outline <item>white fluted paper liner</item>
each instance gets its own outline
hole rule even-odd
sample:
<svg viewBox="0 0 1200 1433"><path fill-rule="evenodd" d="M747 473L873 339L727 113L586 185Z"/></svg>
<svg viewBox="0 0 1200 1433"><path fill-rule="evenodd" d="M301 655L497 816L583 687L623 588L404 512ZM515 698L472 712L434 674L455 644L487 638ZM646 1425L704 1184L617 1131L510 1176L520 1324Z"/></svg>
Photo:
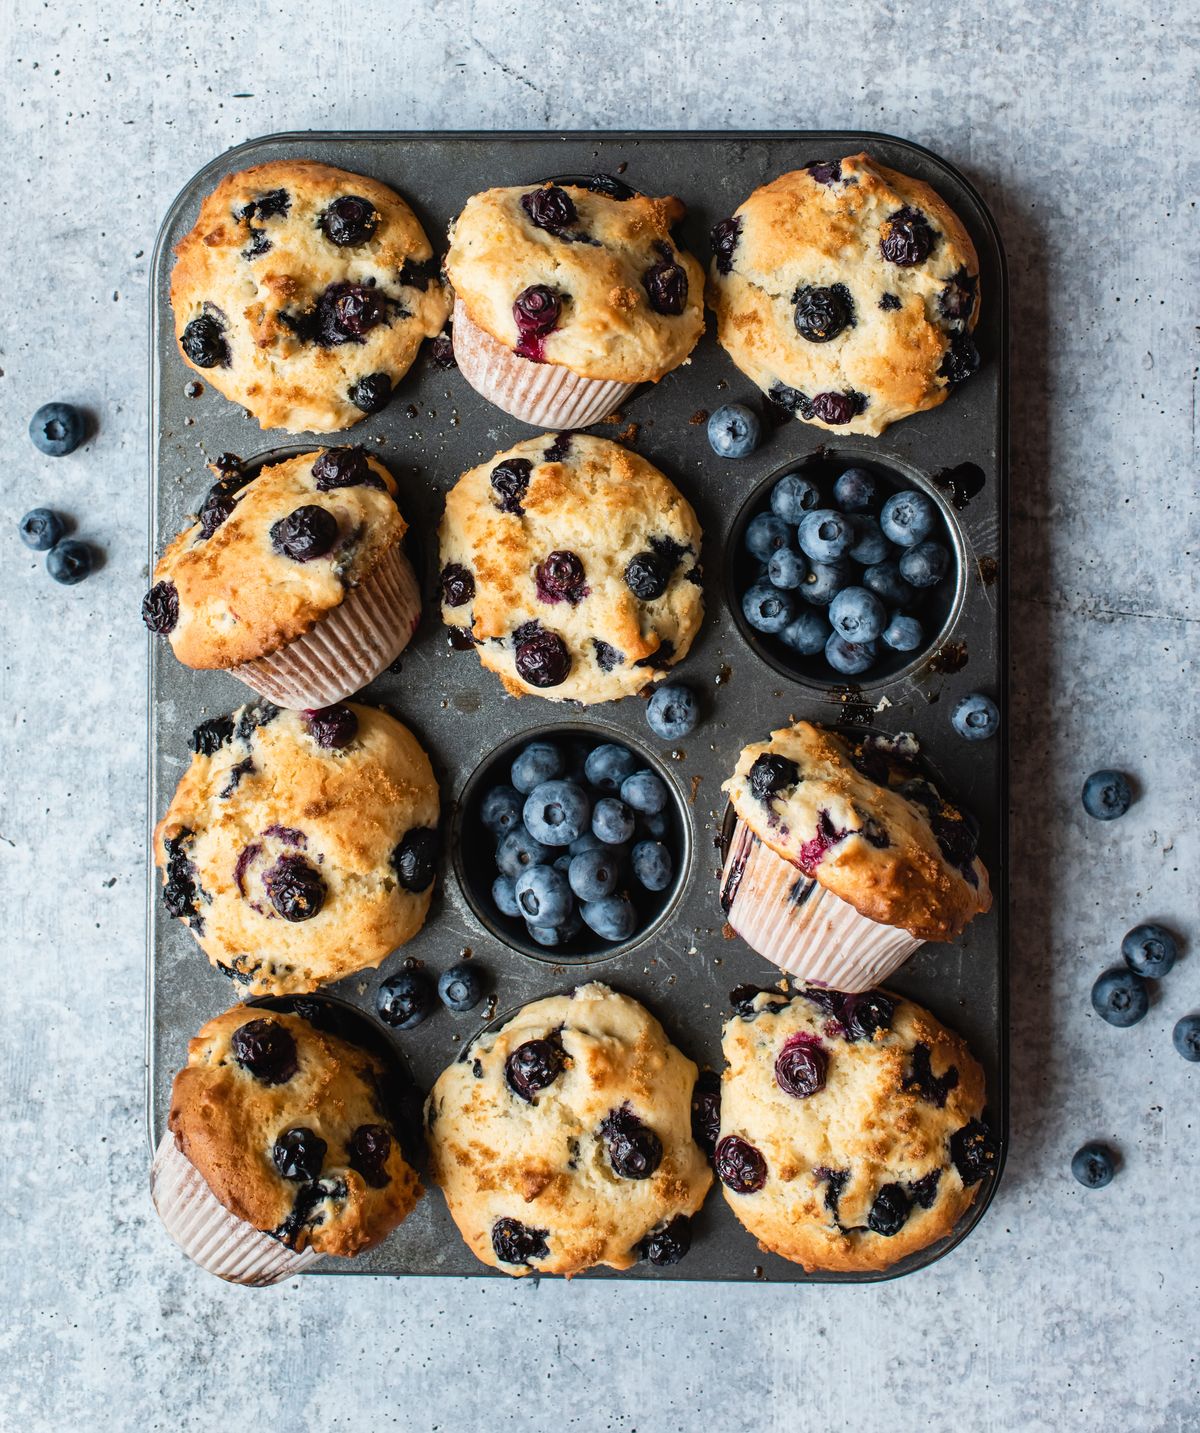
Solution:
<svg viewBox="0 0 1200 1433"><path fill-rule="evenodd" d="M298 1253L234 1215L222 1205L180 1148L174 1133L168 1129L159 1143L151 1171L151 1195L157 1211L168 1234L188 1257L207 1271L230 1282L254 1286L272 1285L299 1272L320 1256L311 1246Z"/></svg>
<svg viewBox="0 0 1200 1433"><path fill-rule="evenodd" d="M411 563L399 547L394 545L362 582L347 592L341 604L329 612L309 631L272 654L231 668L232 674L278 706L295 710L319 709L352 696L386 669L407 645L419 624L421 603L419 587Z"/></svg>
<svg viewBox="0 0 1200 1433"><path fill-rule="evenodd" d="M533 362L518 355L472 322L461 300L456 298L453 321L453 345L456 362L466 381L481 396L520 421L543 428L560 430L584 428L613 413L638 385L583 377L560 365Z"/></svg>
<svg viewBox="0 0 1200 1433"><path fill-rule="evenodd" d="M844 993L860 993L881 983L923 943L906 930L872 921L770 849L746 824L738 818L722 871L721 896L730 926L751 947L781 969L803 981L823 985Z"/></svg>

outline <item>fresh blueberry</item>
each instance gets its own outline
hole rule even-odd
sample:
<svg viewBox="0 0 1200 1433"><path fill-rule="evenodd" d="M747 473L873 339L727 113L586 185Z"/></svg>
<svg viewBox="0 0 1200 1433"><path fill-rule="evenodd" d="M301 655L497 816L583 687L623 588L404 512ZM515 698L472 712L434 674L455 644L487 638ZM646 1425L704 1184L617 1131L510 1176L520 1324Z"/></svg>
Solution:
<svg viewBox="0 0 1200 1433"><path fill-rule="evenodd" d="M780 641L800 655L812 657L823 650L832 630L830 623L822 613L806 608L779 634Z"/></svg>
<svg viewBox="0 0 1200 1433"><path fill-rule="evenodd" d="M438 982L438 994L444 1005L454 1012L461 1013L473 1009L484 996L484 980L479 970L473 963L465 962L449 968L440 975Z"/></svg>
<svg viewBox="0 0 1200 1433"><path fill-rule="evenodd" d="M517 902L514 879L501 873L494 880L491 890L493 902L501 913L510 917L518 917L522 914ZM522 874L538 867L528 866L522 869Z"/></svg>
<svg viewBox="0 0 1200 1433"><path fill-rule="evenodd" d="M551 866L532 866L527 868L516 878L514 889L521 916L530 924L546 927L557 927L567 920L573 908L572 892L565 875Z"/></svg>
<svg viewBox="0 0 1200 1433"><path fill-rule="evenodd" d="M644 837L655 840L663 840L667 836L670 825L665 811L652 814L641 813L638 817L638 834Z"/></svg>
<svg viewBox="0 0 1200 1433"><path fill-rule="evenodd" d="M1170 931L1157 924L1142 924L1129 931L1123 939L1121 947L1122 956L1130 970L1143 978L1160 979L1170 971L1178 956L1178 947L1176 939Z"/></svg>
<svg viewBox="0 0 1200 1433"><path fill-rule="evenodd" d="M620 941L630 938L637 926L637 915L627 896L614 894L593 902L584 903L579 910L585 923L595 934L608 941Z"/></svg>
<svg viewBox="0 0 1200 1433"><path fill-rule="evenodd" d="M673 876L673 863L670 852L663 843L656 841L641 841L633 846L631 854L631 866L634 878L649 891L662 891L669 885Z"/></svg>
<svg viewBox="0 0 1200 1433"><path fill-rule="evenodd" d="M634 833L635 816L625 801L611 797L602 797L596 804L592 814L592 831L597 838L607 845L618 845L628 841Z"/></svg>
<svg viewBox="0 0 1200 1433"><path fill-rule="evenodd" d="M496 849L496 865L501 873L513 880L528 866L549 864L557 853L551 848L534 839L535 838L522 826L504 835Z"/></svg>
<svg viewBox="0 0 1200 1433"><path fill-rule="evenodd" d="M1132 794L1127 778L1117 770L1103 769L1089 774L1083 786L1082 799L1085 811L1095 819L1110 820L1119 818L1127 812L1132 802Z"/></svg>
<svg viewBox="0 0 1200 1433"><path fill-rule="evenodd" d="M662 811L666 805L668 797L667 789L661 779L650 770L644 769L635 772L623 782L620 791L621 799L635 811L643 814L652 815Z"/></svg>
<svg viewBox="0 0 1200 1433"><path fill-rule="evenodd" d="M485 795L480 807L480 821L485 828L500 838L517 827L521 823L523 802L520 795L513 787L504 785L492 788Z"/></svg>
<svg viewBox="0 0 1200 1433"><path fill-rule="evenodd" d="M739 404L726 404L714 411L708 420L707 433L711 447L717 455L729 459L740 459L748 456L757 448L760 438L760 423L758 417L751 409Z"/></svg>
<svg viewBox="0 0 1200 1433"><path fill-rule="evenodd" d="M527 934L539 945L550 948L560 947L569 943L583 930L583 921L573 906L567 920L561 926L542 926L526 923Z"/></svg>
<svg viewBox="0 0 1200 1433"><path fill-rule="evenodd" d="M924 642L924 631L920 622L914 617L899 612L893 613L887 626L881 634L882 641L894 650L905 652L917 650Z"/></svg>
<svg viewBox="0 0 1200 1433"><path fill-rule="evenodd" d="M568 849L558 856L552 863L552 869L566 876L569 870L570 863L573 858Z"/></svg>
<svg viewBox="0 0 1200 1433"><path fill-rule="evenodd" d="M835 631L849 643L861 644L878 638L887 624L887 613L883 604L877 596L864 587L845 587L835 596L829 607L829 620Z"/></svg>
<svg viewBox="0 0 1200 1433"><path fill-rule="evenodd" d="M893 494L884 503L880 516L880 526L884 535L892 542L902 547L910 548L925 540L934 530L938 520L938 512L935 503L924 493L918 490L909 490Z"/></svg>
<svg viewBox="0 0 1200 1433"><path fill-rule="evenodd" d="M38 408L29 424L30 437L36 447L44 454L55 457L67 455L76 449L85 437L85 422L82 413L71 405L63 403L50 403Z"/></svg>
<svg viewBox="0 0 1200 1433"><path fill-rule="evenodd" d="M864 468L852 467L847 469L836 479L833 490L834 500L843 512L868 513L878 503L879 485L874 476Z"/></svg>
<svg viewBox="0 0 1200 1433"><path fill-rule="evenodd" d="M511 772L512 785L520 794L527 795L539 784L562 776L565 770L565 759L559 747L549 742L535 741L526 746L513 761Z"/></svg>
<svg viewBox="0 0 1200 1433"><path fill-rule="evenodd" d="M1111 1182L1116 1168L1116 1160L1111 1150L1105 1145L1095 1142L1090 1142L1080 1147L1071 1160L1071 1171L1077 1181L1085 1187L1091 1189L1102 1188Z"/></svg>
<svg viewBox="0 0 1200 1433"><path fill-rule="evenodd" d="M804 559L790 548L782 547L771 554L767 564L767 578L773 587L790 590L801 588L808 575L808 567Z"/></svg>
<svg viewBox="0 0 1200 1433"><path fill-rule="evenodd" d="M1110 968L1099 976L1092 988L1091 997L1093 1008L1106 1022L1121 1028L1130 1026L1141 1020L1148 1012L1149 1000L1147 989L1141 977L1125 966Z"/></svg>
<svg viewBox="0 0 1200 1433"><path fill-rule="evenodd" d="M611 894L615 890L619 874L617 853L607 848L601 843L597 849L586 850L572 856L568 872L568 881L571 889L581 902L595 902Z"/></svg>
<svg viewBox="0 0 1200 1433"><path fill-rule="evenodd" d="M915 588L926 588L934 586L944 578L950 567L951 561L949 552L945 546L932 540L926 540L905 551L899 559L899 569L901 577Z"/></svg>
<svg viewBox="0 0 1200 1433"><path fill-rule="evenodd" d="M882 599L889 607L904 608L910 606L916 598L916 590L901 577L898 562L889 559L867 567L862 576L862 584Z"/></svg>
<svg viewBox="0 0 1200 1433"><path fill-rule="evenodd" d="M799 473L789 473L778 479L771 492L770 505L774 514L794 527L799 525L806 513L820 507L821 495L816 484Z"/></svg>
<svg viewBox="0 0 1200 1433"><path fill-rule="evenodd" d="M1200 1014L1193 1013L1183 1016L1174 1027L1172 1036L1174 1048L1188 1062L1200 1062Z"/></svg>
<svg viewBox="0 0 1200 1433"><path fill-rule="evenodd" d="M747 550L761 562L767 562L775 551L790 546L793 535L791 529L785 521L773 513L760 513L753 517L747 526L744 539Z"/></svg>
<svg viewBox="0 0 1200 1433"><path fill-rule="evenodd" d="M638 759L627 749L614 743L604 743L594 748L585 760L585 772L588 782L597 789L609 793L618 792L622 782L638 768Z"/></svg>
<svg viewBox="0 0 1200 1433"><path fill-rule="evenodd" d="M699 712L697 700L692 690L680 684L670 683L657 686L649 699L646 709L647 722L654 733L665 741L675 741L687 736L694 730L699 719Z"/></svg>
<svg viewBox="0 0 1200 1433"><path fill-rule="evenodd" d="M892 552L892 546L882 532L876 519L868 514L859 514L854 517L855 541L848 554L853 560L866 567L886 560Z"/></svg>
<svg viewBox="0 0 1200 1433"><path fill-rule="evenodd" d="M531 836L546 846L564 847L581 835L587 829L591 811L590 799L583 788L572 782L564 780L553 780L540 783L527 797L523 810L524 823Z"/></svg>
<svg viewBox="0 0 1200 1433"><path fill-rule="evenodd" d="M38 508L29 512L19 522L19 534L25 546L35 551L48 551L63 537L64 527L62 520L57 513L45 508Z"/></svg>
<svg viewBox="0 0 1200 1433"><path fill-rule="evenodd" d="M46 571L55 581L65 585L75 585L90 576L93 565L92 551L86 543L71 538L58 542L48 553L46 559Z"/></svg>
<svg viewBox="0 0 1200 1433"><path fill-rule="evenodd" d="M811 564L809 574L800 590L800 595L807 603L817 606L828 606L839 592L850 583L852 574L851 567L842 561L831 563L815 562Z"/></svg>
<svg viewBox="0 0 1200 1433"><path fill-rule="evenodd" d="M975 741L985 740L995 735L999 728L1000 714L996 703L987 695L980 693L972 693L963 697L954 708L950 720L955 731L966 740Z"/></svg>
<svg viewBox="0 0 1200 1433"><path fill-rule="evenodd" d="M861 675L870 669L877 657L877 649L874 641L869 641L859 644L848 642L836 631L831 634L826 644L825 651L826 659L831 667L841 674L851 676Z"/></svg>
<svg viewBox="0 0 1200 1433"><path fill-rule="evenodd" d="M855 524L843 514L833 509L825 508L807 513L799 525L798 540L802 551L815 562L832 563L847 554L855 539Z"/></svg>
<svg viewBox="0 0 1200 1433"><path fill-rule="evenodd" d="M742 601L743 612L750 625L759 631L770 634L779 634L796 616L797 604L795 597L789 592L776 587L765 581L758 581L744 595Z"/></svg>
<svg viewBox="0 0 1200 1433"><path fill-rule="evenodd" d="M392 1029L407 1030L419 1024L433 1011L434 991L431 980L421 970L402 970L381 983L377 993L377 1009L380 1019Z"/></svg>
<svg viewBox="0 0 1200 1433"><path fill-rule="evenodd" d="M573 857L588 851L604 849L605 845L590 829L571 843L568 848L568 854Z"/></svg>

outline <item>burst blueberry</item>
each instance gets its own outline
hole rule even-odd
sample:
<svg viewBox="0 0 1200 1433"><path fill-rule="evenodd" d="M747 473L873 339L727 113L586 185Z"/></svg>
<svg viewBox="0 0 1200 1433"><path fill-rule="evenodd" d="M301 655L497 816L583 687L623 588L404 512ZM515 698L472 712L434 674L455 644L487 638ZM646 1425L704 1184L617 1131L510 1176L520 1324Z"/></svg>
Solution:
<svg viewBox="0 0 1200 1433"><path fill-rule="evenodd" d="M382 982L377 992L376 1007L380 1019L392 1029L407 1030L419 1024L432 1012L434 1003L434 988L428 976L418 969L401 971Z"/></svg>
<svg viewBox="0 0 1200 1433"><path fill-rule="evenodd" d="M273 547L280 554L300 563L311 561L326 556L337 541L338 533L337 519L326 508L313 504L304 504L272 525L269 536Z"/></svg>

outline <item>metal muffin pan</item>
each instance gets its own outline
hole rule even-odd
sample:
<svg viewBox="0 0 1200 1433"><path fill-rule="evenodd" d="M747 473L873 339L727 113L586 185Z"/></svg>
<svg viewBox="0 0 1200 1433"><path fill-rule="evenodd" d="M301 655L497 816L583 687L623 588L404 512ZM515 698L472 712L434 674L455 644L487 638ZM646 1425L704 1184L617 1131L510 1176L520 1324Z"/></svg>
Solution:
<svg viewBox="0 0 1200 1433"><path fill-rule="evenodd" d="M466 1016L440 1010L413 1031L394 1034L380 1026L424 1090L494 1015L583 980L600 979L642 1000L699 1066L721 1069L720 1038L733 986L772 983L780 974L725 927L718 899L725 780L741 747L797 717L914 731L952 796L977 815L995 903L954 945L924 945L888 984L931 1009L966 1038L987 1072L990 1122L1004 1150L1007 1136L1007 738L968 744L949 725L953 705L968 690L986 690L1006 714L1007 300L1004 256L993 220L968 181L937 156L902 139L867 133L814 131L789 134L295 134L255 140L212 161L189 182L163 221L153 261L150 349L150 529L153 561L213 480L204 462L230 450L249 460L269 450L361 441L394 472L426 601L420 628L398 664L357 698L387 706L410 726L431 755L444 800L443 829L453 840L461 826L456 804L477 768L518 737L584 727L601 737L634 742L655 756L687 820L687 869L649 930L623 946L585 960L521 953L463 892L461 854L447 851L426 927L379 969L340 981L328 993L372 1018L378 982L411 958L437 974L469 950L490 975L492 997ZM617 421L591 430L629 443L673 479L696 508L704 533L706 619L689 656L672 674L697 689L704 712L698 729L675 748L650 733L639 697L587 708L530 697L512 700L472 653L451 648L435 602L436 532L445 493L462 472L534 432L476 396L457 371L434 367L426 346L387 409L344 434L310 439L267 432L186 368L176 350L168 293L173 247L193 224L201 200L225 173L270 160L308 157L378 178L405 195L441 253L447 225L471 193L568 173L614 173L647 193L679 195L688 206L679 239L706 263L708 229L762 183L811 160L865 149L888 165L928 181L946 198L972 235L981 263L980 371L940 408L896 424L880 438L841 437L792 419L764 423L765 441L747 460L721 460L709 448L701 414L731 400L768 407L715 342L712 320L690 363L631 396ZM932 652L887 680L854 687L804 681L770 664L733 614L731 534L744 506L766 480L824 452L886 468L940 496L960 562L951 612ZM240 990L210 966L188 931L165 913L154 867L148 870L147 1085L149 1137L155 1144L165 1125L172 1080L198 1027L237 1000ZM981 1218L997 1185L996 1173L951 1238L879 1275L813 1274L758 1248L715 1187L696 1222L692 1253L674 1267L591 1271L585 1278L863 1282L922 1268L951 1250ZM190 757L188 738L196 723L251 699L231 676L183 669L163 640L149 640L150 823L162 813ZM411 1217L380 1246L352 1261L324 1260L314 1270L344 1273L498 1275L475 1261L434 1187Z"/></svg>

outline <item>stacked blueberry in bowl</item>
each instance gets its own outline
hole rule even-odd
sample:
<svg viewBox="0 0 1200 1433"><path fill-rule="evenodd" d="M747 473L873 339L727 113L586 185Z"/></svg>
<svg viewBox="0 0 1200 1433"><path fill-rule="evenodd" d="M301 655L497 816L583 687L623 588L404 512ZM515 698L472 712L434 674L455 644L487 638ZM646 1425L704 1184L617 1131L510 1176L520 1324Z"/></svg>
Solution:
<svg viewBox="0 0 1200 1433"><path fill-rule="evenodd" d="M820 458L776 479L755 494L734 531L733 580L737 606L752 641L786 669L824 682L847 677L883 681L910 663L940 635L954 603L955 548L939 505L924 491L876 468Z"/></svg>
<svg viewBox="0 0 1200 1433"><path fill-rule="evenodd" d="M557 732L553 738L535 738L500 754L474 777L466 799L460 846L465 887L480 915L521 949L578 957L603 953L634 938L656 920L668 904L683 867L684 833L676 802L667 782L638 751L588 732Z"/></svg>

